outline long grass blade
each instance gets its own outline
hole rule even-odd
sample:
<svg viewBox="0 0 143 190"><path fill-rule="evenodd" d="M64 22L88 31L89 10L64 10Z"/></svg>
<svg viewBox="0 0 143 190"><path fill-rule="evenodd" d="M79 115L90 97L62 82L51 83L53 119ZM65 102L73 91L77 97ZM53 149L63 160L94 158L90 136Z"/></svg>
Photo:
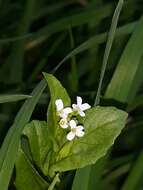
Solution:
<svg viewBox="0 0 143 190"><path fill-rule="evenodd" d="M120 14L121 11L123 6L123 0L119 0L119 2L115 11L113 17L110 30L109 33L109 35L105 50L105 52L103 60L103 64L101 69L101 73L100 77L99 84L96 97L95 100L94 106L99 105L100 101L100 97L101 93L102 84L105 72L108 61L108 60L112 46L115 35L116 30L118 21Z"/></svg>
<svg viewBox="0 0 143 190"><path fill-rule="evenodd" d="M101 72L100 80L99 84L98 91L95 101L95 105L98 105L99 103L101 88L102 83L105 72L105 71L107 64L108 59L112 45L115 34L116 29L120 13L122 9L123 4L123 0L119 0L118 4L114 13L111 25L111 30L110 28L109 36L106 47L105 52L104 58L103 61L103 66ZM87 168L83 168L82 170L82 174L81 175L80 170L77 170L74 180L73 184L75 185L73 186L72 190L80 189L79 188L80 181L78 179L80 176L81 180L83 175L84 176L86 172L86 170L90 171L92 173L96 173L94 172L96 168L96 167L94 169L94 166L88 166ZM89 184L90 178L87 178L84 180L85 188L86 186L85 190L90 190L96 189L94 182L90 187ZM103 162L102 165L103 167ZM96 166L96 164L94 165ZM106 161L106 158L105 159ZM79 172L79 175L78 174Z"/></svg>
<svg viewBox="0 0 143 190"><path fill-rule="evenodd" d="M70 16L62 18L59 20L53 22L43 28L39 30L39 35L41 35L48 34L48 35L65 30L68 30L69 27L73 27L80 26L87 23L96 18L96 21L100 20L101 18L103 19L110 15L111 14L114 7L114 5L112 4L106 4L105 6L97 7L93 7L92 9L88 9L83 11L79 13L74 14Z"/></svg>
<svg viewBox="0 0 143 190"><path fill-rule="evenodd" d="M76 174L75 175L74 181L72 186L72 190L77 190L81 189L84 190L88 190L88 185L90 185L86 182L90 180L90 177L91 167L87 167L82 169L77 170ZM82 184L81 182L82 180Z"/></svg>
<svg viewBox="0 0 143 190"><path fill-rule="evenodd" d="M0 103L5 103L18 101L23 100L29 98L33 97L32 96L26 95L22 95L18 94L20 95L16 94L18 95L0 95Z"/></svg>
<svg viewBox="0 0 143 190"><path fill-rule="evenodd" d="M25 49L25 41L24 39L20 41L18 41L14 44L10 55L4 68L5 72L3 71L6 75L7 77L7 70L8 66L10 68L9 73L9 79L11 79L7 82L14 83L18 83L22 81L23 73L23 64ZM24 15L19 23L17 34L18 36L21 35L26 35L29 30L29 28L31 24L31 19L34 8L35 0L27 0L25 3ZM3 76L5 79L5 74ZM12 68L11 66L12 64Z"/></svg>
<svg viewBox="0 0 143 190"><path fill-rule="evenodd" d="M122 55L117 66L110 83L109 84L106 92L105 97L109 99L116 99L117 101L130 103L135 97L138 90L143 80L142 74L143 72L143 60L142 62L143 47L141 39L143 39L143 17L141 17L141 18L136 26L136 28L128 42Z"/></svg>
<svg viewBox="0 0 143 190"><path fill-rule="evenodd" d="M127 178L124 183L121 189L122 190L132 190L139 189L138 187L137 189L137 184L139 183L141 182L139 182L141 178L143 175L143 170L140 168L143 168L143 151L142 151L135 162L133 167Z"/></svg>
<svg viewBox="0 0 143 190"><path fill-rule="evenodd" d="M72 80L70 80L72 88L73 91L76 92L78 91L78 84L77 71L77 67L76 58L74 55L71 59L71 72L70 79ZM70 40L71 48L73 49L75 45L73 33L71 28L69 28L69 32Z"/></svg>
<svg viewBox="0 0 143 190"><path fill-rule="evenodd" d="M27 122L29 121L33 111L42 93L46 86L46 82L44 81L45 80L41 81L33 91L31 94L32 98L28 99L21 108L16 117L14 122L7 135L4 141L0 151L0 186L1 190L7 190L11 176L13 169L19 144L20 136L23 129Z"/></svg>
<svg viewBox="0 0 143 190"><path fill-rule="evenodd" d="M54 70L55 72L60 68L63 63L64 63L72 57L87 50L96 45L98 45L105 42L107 38L108 33L106 31L105 33L99 34L93 37L92 37L88 40L83 43L77 47L64 57L60 63L56 66ZM138 22L133 22L133 23L125 25L121 27L117 28L117 33L116 31L115 38L116 38L123 35L127 35L133 32Z"/></svg>

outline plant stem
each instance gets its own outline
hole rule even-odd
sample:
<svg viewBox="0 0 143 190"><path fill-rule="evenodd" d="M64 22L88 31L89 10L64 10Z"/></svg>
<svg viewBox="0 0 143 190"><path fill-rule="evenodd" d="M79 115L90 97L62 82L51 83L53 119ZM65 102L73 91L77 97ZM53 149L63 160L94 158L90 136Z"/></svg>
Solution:
<svg viewBox="0 0 143 190"><path fill-rule="evenodd" d="M57 173L52 182L48 188L48 190L53 190L57 182L60 182L59 175L59 173Z"/></svg>

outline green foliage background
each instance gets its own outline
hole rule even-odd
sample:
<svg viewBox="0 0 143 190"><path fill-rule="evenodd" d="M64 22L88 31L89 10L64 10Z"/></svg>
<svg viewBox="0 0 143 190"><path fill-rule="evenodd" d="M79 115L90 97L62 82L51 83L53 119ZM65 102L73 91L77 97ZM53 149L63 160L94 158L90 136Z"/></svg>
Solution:
<svg viewBox="0 0 143 190"><path fill-rule="evenodd" d="M0 153L0 183L2 183L1 177L4 176L4 168L12 167L11 161L15 156L19 140L19 136L26 123L31 119L46 120L46 113L50 95L49 91L45 90L46 85L45 81L41 81L43 71L51 73L56 69L60 61L65 60L60 66L55 74L67 90L73 100L77 94L81 96L93 106L97 92L105 47L113 13L118 1L112 0L61 0L57 1L43 0L38 1L34 0L16 1L18 0L0 0L0 78L1 90L0 103L6 102L5 104L0 104L0 142L2 146ZM129 117L125 128L108 155L91 167L87 167L80 170L71 172L67 174L61 185L61 189L84 190L101 190L106 188L112 190L138 190L143 189L142 176L143 178L143 157L142 148L143 118L142 114L143 108L143 76L142 78L143 68L142 56L143 52L143 20L142 16L143 8L143 0L125 0L124 3L110 56L108 62L101 91L101 100L100 104L103 106L115 106L129 112ZM13 173L9 187L10 190L14 190L15 169ZM7 103L24 99L28 98L22 109L23 102L19 102ZM22 94L30 94L32 91L32 98ZM13 96L5 96L2 94L16 94Z"/></svg>

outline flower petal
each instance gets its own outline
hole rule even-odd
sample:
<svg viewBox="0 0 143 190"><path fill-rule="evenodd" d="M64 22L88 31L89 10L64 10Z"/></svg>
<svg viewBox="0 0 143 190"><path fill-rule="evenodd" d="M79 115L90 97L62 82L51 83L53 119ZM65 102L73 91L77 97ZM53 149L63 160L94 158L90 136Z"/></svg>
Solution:
<svg viewBox="0 0 143 190"><path fill-rule="evenodd" d="M82 112L83 111L91 108L91 106L87 103L85 103L81 105Z"/></svg>
<svg viewBox="0 0 143 190"><path fill-rule="evenodd" d="M80 137L84 136L85 132L82 130L84 129L83 126L78 126L76 132L76 136Z"/></svg>
<svg viewBox="0 0 143 190"><path fill-rule="evenodd" d="M72 108L75 110L77 110L77 105L76 104L72 104Z"/></svg>
<svg viewBox="0 0 143 190"><path fill-rule="evenodd" d="M79 114L81 117L85 117L85 113L82 111L80 111Z"/></svg>
<svg viewBox="0 0 143 190"><path fill-rule="evenodd" d="M75 133L73 133L72 131L67 134L67 139L70 141L74 139L75 137Z"/></svg>
<svg viewBox="0 0 143 190"><path fill-rule="evenodd" d="M64 108L63 101L60 99L56 100L55 102L57 110L58 111L62 110Z"/></svg>
<svg viewBox="0 0 143 190"><path fill-rule="evenodd" d="M68 124L63 124L65 125L60 125L60 127L64 129L68 128Z"/></svg>
<svg viewBox="0 0 143 190"><path fill-rule="evenodd" d="M77 104L79 107L82 103L82 98L78 96L77 97Z"/></svg>
<svg viewBox="0 0 143 190"><path fill-rule="evenodd" d="M77 128L78 132L80 129L80 131L84 130L84 127L82 125L78 125Z"/></svg>
<svg viewBox="0 0 143 190"><path fill-rule="evenodd" d="M72 113L72 108L70 107L65 108L63 109L64 113L68 115L70 113Z"/></svg>
<svg viewBox="0 0 143 190"><path fill-rule="evenodd" d="M70 120L69 124L71 128L76 128L76 124L75 120Z"/></svg>
<svg viewBox="0 0 143 190"><path fill-rule="evenodd" d="M85 133L84 131L78 131L77 133L76 131L76 136L81 137L83 137Z"/></svg>
<svg viewBox="0 0 143 190"><path fill-rule="evenodd" d="M64 114L66 113L62 112L58 115L63 119L67 119L68 115L69 114Z"/></svg>

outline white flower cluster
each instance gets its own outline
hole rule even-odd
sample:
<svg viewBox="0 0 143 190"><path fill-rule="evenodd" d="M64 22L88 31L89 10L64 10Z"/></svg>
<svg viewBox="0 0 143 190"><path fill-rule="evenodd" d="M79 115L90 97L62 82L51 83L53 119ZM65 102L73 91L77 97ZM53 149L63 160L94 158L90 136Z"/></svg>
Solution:
<svg viewBox="0 0 143 190"><path fill-rule="evenodd" d="M70 132L67 134L67 138L69 141L73 140L76 136L79 137L85 136L84 135L84 127L82 125L78 125L78 121L76 117L78 115L82 116L80 117L85 117L85 115L84 111L91 108L91 106L87 103L82 104L82 98L78 96L77 99L77 104L72 104L72 107L64 107L63 101L60 99L59 99L55 101L57 114L60 118L59 124L61 128L65 129L70 128Z"/></svg>

